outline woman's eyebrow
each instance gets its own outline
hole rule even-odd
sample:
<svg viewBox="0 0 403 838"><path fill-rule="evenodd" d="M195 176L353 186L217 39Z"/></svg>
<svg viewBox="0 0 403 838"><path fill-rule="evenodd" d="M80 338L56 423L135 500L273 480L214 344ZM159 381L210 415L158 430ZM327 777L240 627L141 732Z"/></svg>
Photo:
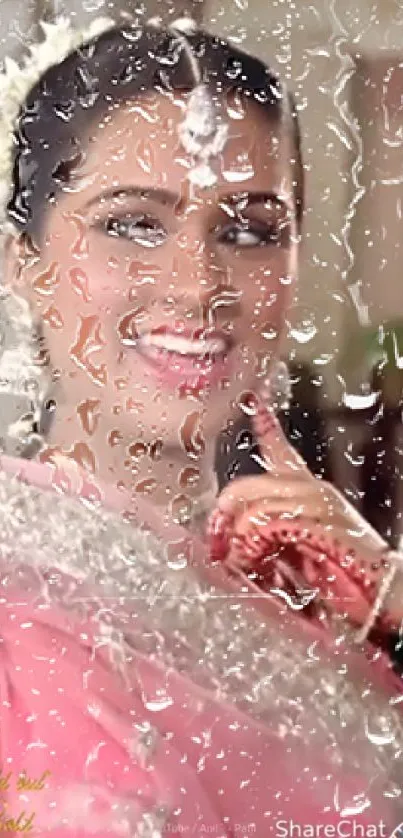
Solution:
<svg viewBox="0 0 403 838"><path fill-rule="evenodd" d="M146 188L143 186L130 185L109 189L102 191L85 203L85 209L88 209L95 204L106 203L119 198L146 198L151 199L161 204L167 204L174 207L180 202L181 198L178 193L162 188Z"/></svg>
<svg viewBox="0 0 403 838"><path fill-rule="evenodd" d="M229 193L220 196L220 203L227 203L235 208L239 207L243 208L259 204L273 203L281 209L285 208L288 210L292 210L292 201L285 196L273 191L258 191L254 192L234 193Z"/></svg>

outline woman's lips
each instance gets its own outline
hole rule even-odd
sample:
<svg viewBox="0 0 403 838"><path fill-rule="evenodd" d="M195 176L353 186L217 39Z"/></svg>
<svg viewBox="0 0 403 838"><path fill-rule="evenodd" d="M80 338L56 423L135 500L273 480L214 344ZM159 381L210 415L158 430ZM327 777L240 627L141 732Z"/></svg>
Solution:
<svg viewBox="0 0 403 838"><path fill-rule="evenodd" d="M136 350L146 362L149 368L163 385L171 387L185 386L194 387L218 386L221 380L231 375L233 341L224 333L216 330L198 329L193 331L187 330L172 330L162 327L141 336L136 342Z"/></svg>

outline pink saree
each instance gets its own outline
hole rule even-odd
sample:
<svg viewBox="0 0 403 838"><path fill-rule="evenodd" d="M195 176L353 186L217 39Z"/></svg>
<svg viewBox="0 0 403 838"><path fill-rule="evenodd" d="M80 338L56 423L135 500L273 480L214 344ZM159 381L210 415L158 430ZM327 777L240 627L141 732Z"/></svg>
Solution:
<svg viewBox="0 0 403 838"><path fill-rule="evenodd" d="M0 476L0 690L1 811L0 834L48 835L54 838L109 838L182 834L231 838L243 834L283 836L299 834L334 835L342 822L345 835L389 835L402 819L402 762L403 732L398 705L402 697L397 679L377 654L351 651L343 638L333 638L249 585L243 574L230 578L224 567L209 567L206 547L179 528L166 527L159 514L144 502L132 507L123 493L90 485L85 478L73 489L66 475L47 466L2 458Z"/></svg>

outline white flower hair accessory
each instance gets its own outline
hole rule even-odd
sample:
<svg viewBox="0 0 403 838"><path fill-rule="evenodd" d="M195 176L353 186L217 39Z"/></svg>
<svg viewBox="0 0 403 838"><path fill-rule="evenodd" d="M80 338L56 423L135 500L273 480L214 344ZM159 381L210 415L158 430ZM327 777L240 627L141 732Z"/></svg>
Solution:
<svg viewBox="0 0 403 838"><path fill-rule="evenodd" d="M51 381L50 370L38 362L38 337L28 304L23 298L3 286L0 281L0 450L15 456L30 456L42 446L40 431L44 405ZM49 68L60 63L73 51L114 26L114 21L109 18L97 18L85 29L75 30L68 19L61 18L54 23L40 22L45 37L41 43L33 45L20 64L7 57L4 62L4 71L0 76L0 234L14 233L14 226L7 220L7 206L12 190L13 138L21 109L29 93Z"/></svg>
<svg viewBox="0 0 403 838"><path fill-rule="evenodd" d="M54 23L40 22L45 37L41 43L32 45L21 64L10 58L6 57L4 61L4 71L0 76L0 228L3 233L13 229L7 222L7 204L10 197L12 183L13 147L13 136L21 108L31 90L49 68L60 63L73 51L114 26L116 22L108 17L97 18L84 29L75 29L68 18L61 17Z"/></svg>

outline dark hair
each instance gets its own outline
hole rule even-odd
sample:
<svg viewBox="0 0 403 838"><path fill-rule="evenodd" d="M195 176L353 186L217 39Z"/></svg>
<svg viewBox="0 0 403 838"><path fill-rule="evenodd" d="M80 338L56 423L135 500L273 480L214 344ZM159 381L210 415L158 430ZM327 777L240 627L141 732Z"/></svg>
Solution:
<svg viewBox="0 0 403 838"><path fill-rule="evenodd" d="M13 195L8 206L9 216L20 230L35 238L39 237L48 205L82 159L83 150L80 138L88 134L92 123L113 105L154 89L190 90L196 82L187 50L196 58L203 81L223 93L234 91L251 98L271 120L288 120L294 147L292 166L297 220L300 225L303 211L303 171L298 120L293 100L274 73L259 60L240 51L224 40L201 31L185 37L189 49L184 49L184 36L149 25L139 28L132 25L117 26L72 53L60 64L50 68L30 92L20 116L18 129L15 134L15 151L13 175Z"/></svg>

